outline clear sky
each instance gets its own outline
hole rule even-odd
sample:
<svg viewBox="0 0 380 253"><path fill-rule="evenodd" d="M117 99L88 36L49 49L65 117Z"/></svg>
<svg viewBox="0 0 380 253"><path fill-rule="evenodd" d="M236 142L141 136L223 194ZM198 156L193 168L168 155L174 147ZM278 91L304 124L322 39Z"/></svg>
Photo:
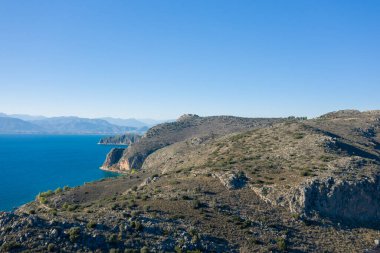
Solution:
<svg viewBox="0 0 380 253"><path fill-rule="evenodd" d="M333 110L352 108L363 110L380 109L380 1L320 0L284 1L260 0L239 1L205 0L150 0L114 0L110 1L84 0L46 1L38 0L0 1L0 112L46 115L72 115L88 117L104 116L170 119L185 113L195 113L200 115L281 116L295 115L312 117Z"/></svg>

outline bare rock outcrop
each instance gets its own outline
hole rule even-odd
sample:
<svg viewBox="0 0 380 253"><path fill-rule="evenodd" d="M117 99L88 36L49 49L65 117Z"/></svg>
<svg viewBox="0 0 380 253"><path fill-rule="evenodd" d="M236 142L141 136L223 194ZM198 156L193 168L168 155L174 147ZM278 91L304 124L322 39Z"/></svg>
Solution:
<svg viewBox="0 0 380 253"><path fill-rule="evenodd" d="M108 170L113 170L113 168L119 161L123 155L123 154L125 150L124 148L113 148L107 155L106 159L101 168L101 169Z"/></svg>
<svg viewBox="0 0 380 253"><path fill-rule="evenodd" d="M310 181L299 187L293 194L289 200L289 206L292 211L308 214L315 212L324 217L346 221L352 223L369 224L376 225L380 224L380 176L373 176L356 181L351 181L336 179L331 177L321 180L319 179Z"/></svg>
<svg viewBox="0 0 380 253"><path fill-rule="evenodd" d="M98 144L107 145L130 145L137 142L141 139L141 136L139 134L133 133L125 133L127 134L113 136L105 137L101 139L100 139Z"/></svg>
<svg viewBox="0 0 380 253"><path fill-rule="evenodd" d="M238 189L244 187L247 183L248 179L244 173L242 172L227 172L223 173L214 173L213 176L219 179L224 186L228 189Z"/></svg>
<svg viewBox="0 0 380 253"><path fill-rule="evenodd" d="M330 177L322 179L318 178L309 180L299 185L286 190L277 188L274 186L251 187L257 195L266 202L276 206L282 206L286 207L292 212L307 216L312 216L316 214L322 217L357 225L372 226L380 226L380 176L366 177L360 180L355 180L351 181L338 178Z"/></svg>

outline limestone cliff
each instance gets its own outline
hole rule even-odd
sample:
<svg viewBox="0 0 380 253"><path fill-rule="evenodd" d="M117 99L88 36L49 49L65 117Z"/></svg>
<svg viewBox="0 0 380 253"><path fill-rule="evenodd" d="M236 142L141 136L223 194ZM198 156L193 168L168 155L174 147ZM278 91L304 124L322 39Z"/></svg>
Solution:
<svg viewBox="0 0 380 253"><path fill-rule="evenodd" d="M108 170L115 170L114 168L115 164L117 164L123 155L123 154L125 150L124 148L113 148L107 155L105 161L101 167L101 169Z"/></svg>
<svg viewBox="0 0 380 253"><path fill-rule="evenodd" d="M344 221L348 223L358 225L358 224L371 225L375 226L380 224L380 177L377 175L355 181L342 180L338 178L330 177L322 180L316 179L302 185L294 191L289 203L292 211L308 214L316 212L321 216Z"/></svg>

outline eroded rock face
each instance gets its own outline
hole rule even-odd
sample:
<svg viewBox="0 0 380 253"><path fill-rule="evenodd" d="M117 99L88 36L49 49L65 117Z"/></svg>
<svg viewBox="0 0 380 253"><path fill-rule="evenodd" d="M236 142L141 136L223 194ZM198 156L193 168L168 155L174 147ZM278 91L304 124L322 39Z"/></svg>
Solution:
<svg viewBox="0 0 380 253"><path fill-rule="evenodd" d="M224 173L217 173L213 174L213 176L219 179L224 186L228 189L236 189L243 188L247 183L248 178L246 177L244 173L240 172L228 172Z"/></svg>
<svg viewBox="0 0 380 253"><path fill-rule="evenodd" d="M98 144L109 145L130 145L137 142L141 139L141 136L135 133L125 133L127 134L113 136L101 138Z"/></svg>
<svg viewBox="0 0 380 253"><path fill-rule="evenodd" d="M124 148L113 148L107 155L106 159L101 168L104 169L108 169L108 170L112 169L114 165L118 163L121 158L122 157L125 150Z"/></svg>
<svg viewBox="0 0 380 253"><path fill-rule="evenodd" d="M380 223L380 176L374 176L369 178L365 178L359 181L352 182L335 179L332 177L322 180L317 179L306 183L298 188L293 194L289 200L289 207L294 212L302 212L309 215L313 212L317 212L322 216L335 219L339 219L357 223L363 223L376 225Z"/></svg>
<svg viewBox="0 0 380 253"><path fill-rule="evenodd" d="M262 198L266 202L276 206L284 206L294 213L298 213L307 216L317 214L322 217L345 222L352 224L368 226L376 226L380 225L380 176L373 176L357 180L351 181L339 179L332 177L321 179L312 179L305 182L286 191L279 189L274 186L251 187L254 192Z"/></svg>

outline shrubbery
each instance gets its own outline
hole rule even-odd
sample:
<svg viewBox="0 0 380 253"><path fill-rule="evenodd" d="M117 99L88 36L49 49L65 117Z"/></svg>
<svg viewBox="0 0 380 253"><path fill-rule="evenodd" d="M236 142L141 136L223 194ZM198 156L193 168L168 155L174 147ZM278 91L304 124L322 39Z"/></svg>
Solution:
<svg viewBox="0 0 380 253"><path fill-rule="evenodd" d="M70 228L68 232L69 238L71 242L77 242L80 237L80 231L81 231L80 227L74 227Z"/></svg>

